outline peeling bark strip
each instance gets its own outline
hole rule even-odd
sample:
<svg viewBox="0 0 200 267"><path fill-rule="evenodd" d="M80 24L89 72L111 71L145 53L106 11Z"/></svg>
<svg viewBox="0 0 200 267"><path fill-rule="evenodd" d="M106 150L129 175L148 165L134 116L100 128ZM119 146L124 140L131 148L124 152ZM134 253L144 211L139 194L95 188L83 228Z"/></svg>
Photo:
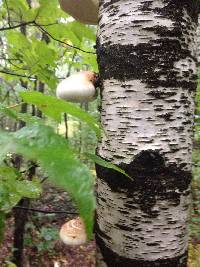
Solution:
<svg viewBox="0 0 200 267"><path fill-rule="evenodd" d="M97 173L97 201L96 234L97 242L103 257L103 261L98 261L97 267L130 267L186 267L188 232L187 226L188 220L188 210L190 199L191 161L193 126L195 83L196 76L195 41L198 0L191 1L181 0L101 0L97 47L98 60L103 87L102 92L101 120L106 133L99 145L97 153L103 158L111 161L123 168L134 179L133 183L118 173L96 165Z"/></svg>

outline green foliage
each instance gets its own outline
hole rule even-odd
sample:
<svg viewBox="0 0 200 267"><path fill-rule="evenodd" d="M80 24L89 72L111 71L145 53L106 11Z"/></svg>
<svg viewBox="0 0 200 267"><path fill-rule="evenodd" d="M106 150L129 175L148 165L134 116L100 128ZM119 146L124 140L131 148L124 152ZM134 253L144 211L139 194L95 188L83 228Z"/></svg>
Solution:
<svg viewBox="0 0 200 267"><path fill-rule="evenodd" d="M41 228L36 227L33 223L27 223L26 227L27 231L25 238L25 245L28 246L32 247L34 245L37 249L40 252L44 252L48 251L48 253L50 252L54 252L54 249L55 243L59 238L59 236L58 229L52 226L53 227L49 227L43 226Z"/></svg>
<svg viewBox="0 0 200 267"><path fill-rule="evenodd" d="M35 178L31 181L23 180L23 178L19 172L18 172L13 168L3 165L1 165L0 168L0 211L5 212L9 212L12 208L14 206L18 203L21 198L26 197L31 198L35 198L39 197L41 192L41 188L39 180ZM2 146L2 150L4 150Z"/></svg>
<svg viewBox="0 0 200 267"><path fill-rule="evenodd" d="M65 112L78 118L82 121L87 123L95 132L98 137L100 137L101 133L100 125L96 119L92 116L73 104L62 100L60 100L52 96L48 96L41 93L32 91L33 92L21 92L20 94L24 101L27 103L35 104L43 113L59 122L61 122L61 114Z"/></svg>
<svg viewBox="0 0 200 267"><path fill-rule="evenodd" d="M21 0L17 1L13 0L9 0L8 3L9 3L9 7L10 9L15 11L16 13L21 14L22 14L23 16L24 12L28 11L29 8L26 0Z"/></svg>
<svg viewBox="0 0 200 267"><path fill-rule="evenodd" d="M59 239L58 232L59 231L55 228L49 227L42 227L40 230L40 237L41 241L37 243L37 247L38 251L48 250L48 251L53 249L54 245L54 242Z"/></svg>
<svg viewBox="0 0 200 267"><path fill-rule="evenodd" d="M6 262L6 267L17 267L13 262L7 261Z"/></svg>
<svg viewBox="0 0 200 267"><path fill-rule="evenodd" d="M35 15L38 15L34 17L38 18L37 19L37 22L41 24L46 24L53 23L62 17L62 18L66 18L69 16L61 10L58 5L58 1L56 0L46 1L48 0L39 0L39 7L34 8L33 10Z"/></svg>
<svg viewBox="0 0 200 267"><path fill-rule="evenodd" d="M200 182L200 167L199 169L200 165L200 156L199 149L194 149L193 152L193 162L194 166L193 171L193 175L194 181Z"/></svg>
<svg viewBox="0 0 200 267"><path fill-rule="evenodd" d="M3 4L3 8L0 9L0 17L5 19L7 15L7 5L9 9L9 20L13 21L12 25L20 25L20 23L27 23L27 25L0 32L5 40L5 44L3 52L4 54L6 49L7 58L13 58L15 61L5 61L5 69L12 73L17 73L17 75L22 75L34 77L43 82L48 86L48 89L55 90L56 84L58 82L56 73L58 65L68 63L72 65L82 67L83 65L96 71L98 70L93 46L96 38L95 34L96 28L94 27L84 25L75 21L71 22L67 20L68 15L59 8L57 0L48 1L44 0L40 0L38 5L30 8L26 0L15 1L13 0L7 0L7 4L8 5ZM14 76L10 75L4 74L7 80L14 80ZM70 60L76 53L76 60L72 61ZM92 53L86 53L82 51L84 50Z"/></svg>
<svg viewBox="0 0 200 267"><path fill-rule="evenodd" d="M28 123L40 122L41 120L41 119L35 116L31 116L30 114L26 113L22 113L18 112L14 109L9 108L2 104L0 104L0 118L4 116L5 115L6 115L11 118L17 121L20 120L25 122ZM18 105L21 106L21 104Z"/></svg>
<svg viewBox="0 0 200 267"><path fill-rule="evenodd" d="M36 198L41 190L38 180L26 181L18 171L3 165L3 159L11 152L23 154L28 159L37 160L54 183L66 189L73 197L86 224L88 233L91 237L93 214L95 204L93 192L93 186L94 180L87 167L78 160L73 148L68 144L73 142L77 138L73 136L69 143L56 133L52 128L45 126L46 122L55 128L54 124L46 118L44 123L35 116L31 116L38 108L48 117L60 122L64 112L70 114L85 126L81 128L85 131L76 136L82 139L81 147L85 145L84 140L88 142L88 135L92 141L90 145L94 151L97 137L101 136L101 128L97 120L87 113L82 111L78 106L59 100L54 97L36 92L42 84L46 93L54 94L58 78L63 77L81 69L87 69L98 70L94 48L96 28L84 25L70 19L58 6L58 0L39 0L36 6L31 5L25 0L7 0L0 4L0 28L6 27L6 31L0 30L0 36L4 42L0 51L1 60L0 75L1 80L0 91L0 121L3 129L11 129L12 133L1 131L0 139L1 147L0 153L1 159L0 173L5 178L0 181L4 184L4 194L0 195L0 201L3 211L8 211L23 197ZM19 93L28 105L27 113L21 113ZM26 122L27 127L16 132L19 120ZM4 220L4 212L0 224L0 230ZM5 171L6 167L10 170L6 176ZM18 26L15 28L8 28L11 26ZM30 92L20 92L26 90ZM17 102L18 106L14 107Z"/></svg>
<svg viewBox="0 0 200 267"><path fill-rule="evenodd" d="M8 50L7 49L8 54L12 57L16 57L16 55L20 62L17 67L20 68L20 74L26 74L28 73L36 75L41 81L46 83L51 89L54 89L56 85L57 79L55 76L55 70L56 66L55 62L57 58L56 54L54 49L53 49L47 44L43 41L39 41L34 37L28 38L20 32L16 31L9 31L6 36L9 43Z"/></svg>
<svg viewBox="0 0 200 267"><path fill-rule="evenodd" d="M123 170L110 162L104 160L98 156L93 154L87 153L83 154L88 158L91 159L91 160L99 165L103 166L104 167L112 169L120 173L121 173L130 179L133 180L133 178L132 178Z"/></svg>
<svg viewBox="0 0 200 267"><path fill-rule="evenodd" d="M200 154L198 149L194 149L193 154L193 162L194 166L193 167L193 172L192 191L192 203L191 218L189 227L190 231L190 236L192 240L200 240L200 219L199 215L200 205Z"/></svg>
<svg viewBox="0 0 200 267"><path fill-rule="evenodd" d="M6 115L14 119L18 119L18 116L16 112L6 107L5 105L1 104L0 105L0 116L2 116Z"/></svg>
<svg viewBox="0 0 200 267"><path fill-rule="evenodd" d="M2 163L2 165L0 165L0 242L3 238L5 219L5 215L18 203L21 198L25 197L32 198L36 198L40 196L41 190L41 185L38 179L34 178L32 181L24 180L21 174L15 169L7 166ZM5 151L2 146L2 151L3 149L5 153Z"/></svg>
<svg viewBox="0 0 200 267"><path fill-rule="evenodd" d="M68 25L70 29L77 37L80 41L85 40L83 39L94 41L95 43L96 39L96 35L94 29L94 27L89 27L83 24L76 21L72 21L74 22L70 22Z"/></svg>
<svg viewBox="0 0 200 267"><path fill-rule="evenodd" d="M33 123L26 127L25 127L14 133L8 133L1 130L0 139L0 145L1 147L0 156L2 160L9 152L21 154L28 159L37 160L41 166L49 176L50 180L59 186L66 189L70 193L78 208L81 216L85 222L88 235L91 239L92 233L93 219L95 204L93 189L94 180L88 168L79 161L65 139L55 133L52 128L39 123Z"/></svg>

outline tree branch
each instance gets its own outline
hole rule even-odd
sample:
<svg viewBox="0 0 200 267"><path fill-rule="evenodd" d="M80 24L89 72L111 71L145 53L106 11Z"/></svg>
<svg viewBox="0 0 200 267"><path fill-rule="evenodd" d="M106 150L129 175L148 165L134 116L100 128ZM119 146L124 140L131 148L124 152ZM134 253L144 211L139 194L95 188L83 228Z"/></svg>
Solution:
<svg viewBox="0 0 200 267"><path fill-rule="evenodd" d="M23 78L26 78L30 79L35 80L35 77L30 76L21 74L14 73L6 70L1 70L0 68L0 73L3 73L8 75L15 76Z"/></svg>
<svg viewBox="0 0 200 267"><path fill-rule="evenodd" d="M27 21L29 22L24 22L19 24L7 27L4 27L0 28L0 31L4 31L14 29L19 28L23 26L29 25L34 23L34 21Z"/></svg>
<svg viewBox="0 0 200 267"><path fill-rule="evenodd" d="M27 25L31 26L35 26L39 28L42 32L47 34L50 38L64 45L69 47L80 51L85 53L92 54L96 54L96 52L87 51L76 46L71 45L63 41L56 38L52 35L46 30L42 27L51 26L59 23L55 22L57 23L43 24L39 24L36 22L37 16L36 17L34 20L20 23L12 26L10 23L10 19L8 17L8 21L9 27L4 27L0 28L0 31L5 31L14 29L19 28L20 28Z"/></svg>
<svg viewBox="0 0 200 267"><path fill-rule="evenodd" d="M18 209L27 210L31 212L35 212L49 214L54 214L52 213L59 214L67 214L78 215L78 213L76 212L58 211L48 210L43 210L39 209L31 208L20 206L16 206L12 208L14 209Z"/></svg>
<svg viewBox="0 0 200 267"><path fill-rule="evenodd" d="M11 20L10 11L8 5L7 0L5 0L6 9L7 9L8 20L8 24L11 28Z"/></svg>
<svg viewBox="0 0 200 267"><path fill-rule="evenodd" d="M23 26L29 25L30 26L38 27L38 25L46 27L56 25L59 23L57 22L46 24L38 24L36 23L36 19L33 19L35 20L19 23L19 21L17 25L13 25L13 27L10 23L10 21L8 22L9 26L10 27L4 27L0 28L0 31L12 30L13 29L19 28Z"/></svg>
<svg viewBox="0 0 200 267"><path fill-rule="evenodd" d="M9 96L9 91L7 91L4 97L1 102L4 103L4 102Z"/></svg>
<svg viewBox="0 0 200 267"><path fill-rule="evenodd" d="M52 39L64 45L69 47L80 51L85 53L92 54L96 54L96 52L87 51L78 47L71 45L63 41L56 38L47 31L40 25L35 22L34 22L37 27L44 33L45 33Z"/></svg>

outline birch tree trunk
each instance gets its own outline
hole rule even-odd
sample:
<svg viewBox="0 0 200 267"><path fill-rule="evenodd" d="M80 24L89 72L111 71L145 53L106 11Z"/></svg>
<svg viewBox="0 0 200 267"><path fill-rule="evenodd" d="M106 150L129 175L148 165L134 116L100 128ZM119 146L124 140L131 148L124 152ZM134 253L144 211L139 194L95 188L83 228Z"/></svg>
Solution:
<svg viewBox="0 0 200 267"><path fill-rule="evenodd" d="M198 19L197 34L197 67L199 67L200 65L200 15L199 13Z"/></svg>
<svg viewBox="0 0 200 267"><path fill-rule="evenodd" d="M101 120L106 133L99 144L97 153L103 158L111 161L124 169L134 180L133 182L126 177L112 170L97 165L97 201L96 224L96 238L99 251L97 258L97 267L186 267L187 263L188 231L188 214L190 199L191 165L194 106L194 97L196 86L196 78L195 39L197 19L197 7L198 1L178 0L101 0L97 45L98 60L102 82L102 95Z"/></svg>

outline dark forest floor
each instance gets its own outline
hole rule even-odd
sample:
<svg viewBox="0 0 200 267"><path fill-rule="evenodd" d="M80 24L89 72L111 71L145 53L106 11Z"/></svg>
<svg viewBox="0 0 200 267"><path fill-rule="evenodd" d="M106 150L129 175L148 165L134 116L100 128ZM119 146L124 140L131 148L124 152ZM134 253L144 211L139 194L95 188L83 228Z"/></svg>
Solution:
<svg viewBox="0 0 200 267"><path fill-rule="evenodd" d="M26 225L24 257L24 267L94 267L95 242L91 241L84 245L71 247L64 244L59 240L58 233L61 225L67 220L74 218L76 215L60 213L56 214L29 212L28 221ZM76 212L69 197L66 192L57 188L53 187L46 183L44 186L44 190L40 200L32 201L30 207L47 211L59 211ZM7 262L12 260L13 227L14 223L12 215L7 220L4 241L0 247L0 267L5 267L9 266Z"/></svg>
<svg viewBox="0 0 200 267"><path fill-rule="evenodd" d="M31 202L31 208L39 209L45 211L67 211L69 214L60 213L52 214L45 213L29 212L28 221L26 225L24 257L24 267L94 267L95 242L91 241L84 245L72 247L64 245L59 239L58 233L62 224L76 216L70 213L76 212L76 211L67 193L46 183L44 186L44 190L40 199ZM191 231L189 259L189 267L200 267L200 214L193 215L193 221L190 225ZM6 262L12 261L13 231L14 220L11 214L7 221L6 225L4 242L0 245L0 267L13 267Z"/></svg>

